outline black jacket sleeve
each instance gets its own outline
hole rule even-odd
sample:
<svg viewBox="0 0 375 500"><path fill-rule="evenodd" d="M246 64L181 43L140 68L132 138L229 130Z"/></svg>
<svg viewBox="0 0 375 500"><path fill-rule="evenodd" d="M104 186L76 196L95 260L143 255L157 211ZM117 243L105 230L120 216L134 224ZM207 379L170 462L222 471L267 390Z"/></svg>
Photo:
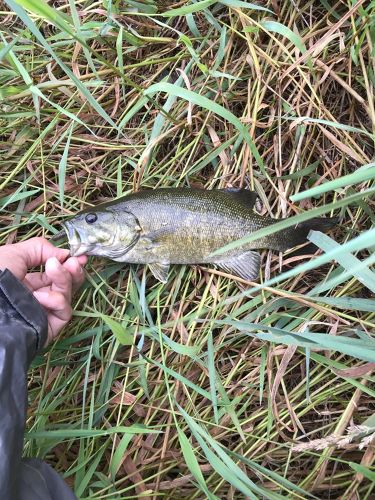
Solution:
<svg viewBox="0 0 375 500"><path fill-rule="evenodd" d="M35 355L44 345L47 337L47 319L44 311L30 292L13 275L9 270L0 271L0 499L5 500L61 500L71 500L76 498L64 481L52 468L40 460L36 459L22 460L23 438L27 405L27 371L30 364Z"/></svg>

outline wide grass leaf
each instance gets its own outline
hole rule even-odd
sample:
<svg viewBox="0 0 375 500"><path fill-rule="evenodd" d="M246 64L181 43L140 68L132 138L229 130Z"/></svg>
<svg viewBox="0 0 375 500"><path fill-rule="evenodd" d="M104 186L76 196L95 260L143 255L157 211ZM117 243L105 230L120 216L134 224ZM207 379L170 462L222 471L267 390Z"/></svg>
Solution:
<svg viewBox="0 0 375 500"><path fill-rule="evenodd" d="M194 477L197 481L200 487L203 492L208 498L213 500L218 498L210 492L208 489L198 462L193 449L187 437L183 431L179 426L176 426L179 440L182 452L187 466Z"/></svg>
<svg viewBox="0 0 375 500"><path fill-rule="evenodd" d="M219 3L228 7L244 9L248 9L258 11L264 11L270 13L274 13L269 9L260 5L259 5L241 0L219 0Z"/></svg>
<svg viewBox="0 0 375 500"><path fill-rule="evenodd" d="M28 439L57 439L67 439L86 438L104 436L108 436L114 434L141 434L158 433L161 431L137 424L126 426L119 426L106 429L67 429L45 430L25 432L25 437Z"/></svg>
<svg viewBox="0 0 375 500"><path fill-rule="evenodd" d="M145 90L144 95L152 95L158 92L165 92L177 96L212 112L220 116L235 126L248 145L261 170L266 174L263 161L247 129L235 115L231 112L215 102L193 91L165 82L161 82L151 85L149 88Z"/></svg>
<svg viewBox="0 0 375 500"><path fill-rule="evenodd" d="M345 252L341 251L336 253L335 260L344 267L348 275L353 275L370 290L375 294L375 273L371 271L368 267L361 268L363 263L349 252ZM310 231L309 240L326 252L330 252L332 253L341 248L341 245L325 234L315 231Z"/></svg>
<svg viewBox="0 0 375 500"><path fill-rule="evenodd" d="M104 315L100 315L103 320L109 327L119 343L122 345L133 345L135 340L133 335L127 331L123 325L117 321L114 320L108 316Z"/></svg>
<svg viewBox="0 0 375 500"><path fill-rule="evenodd" d="M368 479L373 483L375 482L375 471L371 470L367 467L363 466L364 465L353 463L355 462L350 462L349 464L351 468L355 470L358 474L362 474L364 477Z"/></svg>
<svg viewBox="0 0 375 500"><path fill-rule="evenodd" d="M364 129L360 129L360 128L340 123L330 120L321 119L317 118L312 118L308 116L304 116L296 118L288 116L284 116L283 119L294 122L300 124L316 124L327 125L331 127L349 132L359 133L365 135L373 140L375 135L371 133Z"/></svg>
<svg viewBox="0 0 375 500"><path fill-rule="evenodd" d="M66 168L67 162L70 143L73 129L73 125L71 125L68 130L67 138L63 153L59 165L58 176L59 194L59 198L61 207L63 207L65 196L65 186Z"/></svg>
<svg viewBox="0 0 375 500"><path fill-rule="evenodd" d="M319 184L319 185L304 191L298 193L290 197L293 202L302 200L311 197L317 196L329 191L332 191L337 189L375 179L375 163L372 163L365 166L353 173L346 175L340 177L331 181Z"/></svg>
<svg viewBox="0 0 375 500"><path fill-rule="evenodd" d="M216 471L222 477L245 495L252 499L257 499L256 494L260 495L264 495L266 491L253 482L245 473L230 457L226 450L217 443L215 439L198 424L178 405L180 411L184 417L192 432L199 443L209 462ZM267 496L270 500L283 498L280 495L267 491Z"/></svg>
<svg viewBox="0 0 375 500"><path fill-rule="evenodd" d="M264 21L260 23L263 28L267 31L280 34L285 37L291 42L299 49L302 54L306 52L306 48L300 36L292 31L291 29L284 25L278 22L274 21Z"/></svg>
<svg viewBox="0 0 375 500"><path fill-rule="evenodd" d="M162 14L164 17L168 17L185 16L203 10L216 3L217 3L217 0L203 0L198 2L189 4L183 7L181 7L167 11Z"/></svg>
<svg viewBox="0 0 375 500"><path fill-rule="evenodd" d="M271 470L235 452L231 451L230 455L236 458L264 476L267 479L273 480L276 484L280 486L284 486L286 490L294 491L300 494L302 498L306 498L319 499L317 497L294 484L290 481Z"/></svg>
<svg viewBox="0 0 375 500"><path fill-rule="evenodd" d="M218 416L218 404L216 388L217 373L216 372L214 360L214 348L213 344L212 331L210 330L208 337L207 343L208 353L207 359L208 369L210 384L210 391L212 402L215 422L218 424L219 419Z"/></svg>
<svg viewBox="0 0 375 500"><path fill-rule="evenodd" d="M17 190L12 194L7 196L0 199L0 208L5 209L7 205L24 199L32 196L40 192L40 189L34 189L27 191L23 191L23 185L19 190Z"/></svg>
<svg viewBox="0 0 375 500"><path fill-rule="evenodd" d="M221 320L214 322L219 325L230 325L251 336L279 344L283 344L296 346L313 349L327 349L339 352L370 362L375 362L375 340L370 337L367 340L350 337L338 336L333 336L328 334L311 332L307 330L298 333L279 328L244 321L234 320Z"/></svg>
<svg viewBox="0 0 375 500"><path fill-rule="evenodd" d="M199 394L211 401L211 397L210 393L196 384L195 384L185 377L179 373L172 369L160 363L155 360L150 359L145 356L143 356L148 362L157 366L161 369L167 374L173 378L179 381L183 384L192 389Z"/></svg>
<svg viewBox="0 0 375 500"><path fill-rule="evenodd" d="M134 435L135 434L124 434L119 443L116 447L115 453L114 453L110 464L110 468L112 479L114 479L120 467L126 451Z"/></svg>
<svg viewBox="0 0 375 500"><path fill-rule="evenodd" d="M117 128L113 120L87 89L86 87L74 73L62 60L47 42L35 24L27 14L23 8L13 0L5 0L9 6L18 16L46 50L50 54L52 58L63 70L75 84L78 90L84 95L88 102L96 111L101 117L117 130ZM75 120L79 121L79 119L75 116Z"/></svg>
<svg viewBox="0 0 375 500"><path fill-rule="evenodd" d="M64 13L61 13L59 10L51 8L45 0L17 0L17 4L28 10L39 17L48 21L54 24L60 28L64 32L71 34L73 34L72 19Z"/></svg>
<svg viewBox="0 0 375 500"><path fill-rule="evenodd" d="M331 305L340 309L359 311L375 312L375 299L366 299L346 296L344 297L319 297L309 296L309 300L320 302L324 304Z"/></svg>

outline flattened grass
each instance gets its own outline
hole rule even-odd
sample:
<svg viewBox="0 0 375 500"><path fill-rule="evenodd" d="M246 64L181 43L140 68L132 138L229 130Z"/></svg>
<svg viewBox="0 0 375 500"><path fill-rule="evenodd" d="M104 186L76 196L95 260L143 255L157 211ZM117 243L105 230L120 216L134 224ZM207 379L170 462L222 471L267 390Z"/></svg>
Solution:
<svg viewBox="0 0 375 500"><path fill-rule="evenodd" d="M35 359L31 373L25 454L43 457L65 476L79 498L353 498L367 499L373 496L374 375L374 168L375 2L263 2L257 6L237 0L182 2L131 1L117 2L7 0L1 9L0 74L0 173L1 243L9 243L37 235L51 236L61 220L84 207L140 189L164 186L247 187L258 191L263 215L293 218L290 224L321 214L340 216L340 223L328 237L315 232L310 237L323 251L319 257L263 253L261 283L247 284L207 267L173 267L166 285L157 284L147 269L91 259L87 269L87 281L75 298L74 319L53 346Z"/></svg>

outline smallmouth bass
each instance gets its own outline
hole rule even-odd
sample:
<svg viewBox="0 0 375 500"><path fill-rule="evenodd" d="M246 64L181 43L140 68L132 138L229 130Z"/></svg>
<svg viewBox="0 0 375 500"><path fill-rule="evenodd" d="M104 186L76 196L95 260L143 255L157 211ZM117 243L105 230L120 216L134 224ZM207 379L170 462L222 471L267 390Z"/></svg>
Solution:
<svg viewBox="0 0 375 500"><path fill-rule="evenodd" d="M243 245L223 254L212 256L213 252L264 227L274 224L280 220L262 216L254 211L257 193L243 189L226 189L208 190L189 188L163 188L142 191L84 210L63 224L69 243L71 255L76 256L84 254L107 257L115 261L122 262L148 264L153 275L162 282L166 283L170 264L213 264L224 271L246 280L253 281L258 278L260 266L260 256L256 249L268 249L283 251L306 242L309 231L313 229L325 232L337 223L337 218L315 218L308 221Z"/></svg>

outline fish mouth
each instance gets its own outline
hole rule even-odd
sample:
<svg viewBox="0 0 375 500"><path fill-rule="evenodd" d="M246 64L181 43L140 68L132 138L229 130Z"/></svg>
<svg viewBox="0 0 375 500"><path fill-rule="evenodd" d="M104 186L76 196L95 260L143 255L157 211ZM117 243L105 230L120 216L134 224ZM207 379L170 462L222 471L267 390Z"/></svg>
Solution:
<svg viewBox="0 0 375 500"><path fill-rule="evenodd" d="M77 257L81 255L86 254L92 249L93 245L83 243L79 233L72 222L67 221L62 224L67 236L70 248L70 252L71 256Z"/></svg>

